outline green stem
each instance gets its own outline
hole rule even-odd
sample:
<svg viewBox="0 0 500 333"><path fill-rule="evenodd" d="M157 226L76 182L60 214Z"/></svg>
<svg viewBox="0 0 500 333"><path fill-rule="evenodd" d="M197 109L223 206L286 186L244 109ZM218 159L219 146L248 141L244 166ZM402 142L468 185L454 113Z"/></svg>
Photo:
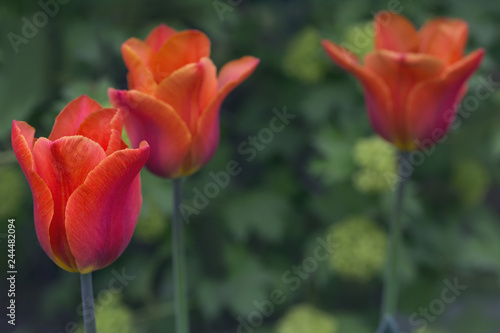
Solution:
<svg viewBox="0 0 500 333"><path fill-rule="evenodd" d="M182 202L182 178L173 179L174 203L172 229L172 243L173 263L174 285L175 321L176 333L189 333L188 305L187 300L187 284L185 263L184 226L184 222L182 221L180 209Z"/></svg>
<svg viewBox="0 0 500 333"><path fill-rule="evenodd" d="M398 262L399 258L398 253L399 253L402 239L401 224L401 216L405 186L409 177L404 171L405 164L408 165L408 152L400 152L398 155L398 163L397 167L398 171L398 181L393 215L391 220L389 248L382 300L382 308L381 313L382 321L388 316L392 317L396 314L398 301L399 289L399 271Z"/></svg>
<svg viewBox="0 0 500 333"><path fill-rule="evenodd" d="M92 279L92 272L87 274L80 274L81 282L81 293L82 297L83 317L83 321L84 325L85 333L96 333L97 331L95 317L95 309L93 292Z"/></svg>

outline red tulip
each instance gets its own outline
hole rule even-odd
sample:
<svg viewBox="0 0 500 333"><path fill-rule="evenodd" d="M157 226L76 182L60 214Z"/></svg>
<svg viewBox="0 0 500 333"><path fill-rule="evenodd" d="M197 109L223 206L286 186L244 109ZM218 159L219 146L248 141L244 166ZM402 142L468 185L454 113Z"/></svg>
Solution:
<svg viewBox="0 0 500 333"><path fill-rule="evenodd" d="M14 152L29 183L33 195L35 226L40 244L49 257L64 270L85 274L106 267L119 257L129 243L136 224L142 203L141 189L139 172L148 158L149 146L144 141L138 149L128 149L122 140L121 135L123 120L122 111L115 109L102 109L98 103L85 96L81 96L68 104L57 117L51 133L48 138L34 138L35 129L23 121L14 120L12 130L12 144Z"/></svg>
<svg viewBox="0 0 500 333"><path fill-rule="evenodd" d="M141 140L146 140L151 146L151 154L146 165L150 171L161 177L174 178L194 173L211 159L218 145L219 137L219 109L225 97L254 71L259 62L257 58L246 56L238 60L232 61L223 66L218 75L216 67L210 59L210 41L206 35L196 30L177 31L165 25L160 25L151 32L144 42L136 38L131 38L122 45L122 54L128 70L129 90L109 90L109 95L113 105L125 111L125 126L133 146L137 146Z"/></svg>
<svg viewBox="0 0 500 333"><path fill-rule="evenodd" d="M400 15L383 12L375 16L375 49L365 56L363 66L356 57L345 49L326 40L321 43L331 59L341 67L354 75L362 84L370 120L376 132L402 150L412 150L417 148L424 142L433 144L440 140L446 133L454 119L457 107L467 90L466 81L480 65L484 52L481 48L464 57L464 50L468 36L468 24L460 19L439 18L429 21L418 32L408 20Z"/></svg>

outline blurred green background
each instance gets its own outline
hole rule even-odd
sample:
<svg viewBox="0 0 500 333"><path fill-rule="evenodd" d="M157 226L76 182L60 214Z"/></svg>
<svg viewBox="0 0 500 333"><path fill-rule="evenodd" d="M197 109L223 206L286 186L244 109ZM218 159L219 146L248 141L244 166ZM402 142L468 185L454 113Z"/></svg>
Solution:
<svg viewBox="0 0 500 333"><path fill-rule="evenodd" d="M394 196L384 176L394 170L395 153L391 146L374 136L365 113L363 95L358 83L328 60L320 45L321 38L354 44L376 11L395 5L418 26L433 17L442 15L463 18L471 25L468 52L482 46L488 51L480 70L470 82L469 96L490 76L500 83L500 2L489 0L462 1L400 0L303 1L241 0L128 1L62 0L57 13L15 52L6 36L10 31L20 35L24 17L31 20L43 7L35 1L0 1L0 221L0 271L6 271L7 218L17 219L17 326L8 326L2 309L0 332L82 332L78 275L59 269L41 250L34 231L31 192L10 149L10 128L13 119L26 120L37 129L36 136L46 136L63 105L83 93L108 106L107 87L126 88L126 70L120 55L120 44L131 36L142 38L156 25L163 22L178 29L199 28L212 40L212 57L217 66L247 54L261 58L257 71L228 97L221 110L221 144L211 163L184 182L185 202L191 206L197 192L213 181L209 173L225 170L229 160L237 160L242 170L196 215L191 216L187 231L190 302L192 333L372 333L377 325L388 224ZM404 205L404 245L401 255L402 292L398 320L404 333L415 331L441 333L499 333L500 322L500 94L497 87L460 120L460 124L415 170ZM143 170L144 206L132 242L125 252L113 265L94 274L98 327L102 333L152 333L173 331L173 316L170 236L171 186L168 180L160 180ZM247 162L249 156L238 151L239 146L269 126L275 108L297 116ZM443 302L442 294L447 287L445 280L467 286L451 303ZM320 241L333 240L336 249L322 261L314 257ZM6 305L6 284L0 291L1 309ZM122 282L109 285L120 274L128 275ZM370 49L368 43L359 52Z"/></svg>

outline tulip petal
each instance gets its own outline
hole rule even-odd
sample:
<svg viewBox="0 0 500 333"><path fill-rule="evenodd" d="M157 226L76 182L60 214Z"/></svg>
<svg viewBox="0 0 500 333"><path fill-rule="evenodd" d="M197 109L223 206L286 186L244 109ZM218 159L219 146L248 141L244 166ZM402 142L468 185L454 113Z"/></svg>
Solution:
<svg viewBox="0 0 500 333"><path fill-rule="evenodd" d="M404 112L408 94L417 83L421 81L436 77L444 71L444 64L438 59L428 55L407 53L398 53L384 50L370 53L365 57L365 66L377 74L382 78L391 93L393 104L393 113L391 117L396 135L394 142L397 143L406 138L409 130Z"/></svg>
<svg viewBox="0 0 500 333"><path fill-rule="evenodd" d="M197 63L204 57L210 57L210 41L204 33L196 30L187 30L178 33L169 38L152 58L150 66L155 78L156 82L160 82L176 70L190 63Z"/></svg>
<svg viewBox="0 0 500 333"><path fill-rule="evenodd" d="M137 90L149 94L153 94L157 86L156 82L153 75L147 67L141 65L133 68L129 69L129 73L127 73L127 80L129 89L133 90Z"/></svg>
<svg viewBox="0 0 500 333"><path fill-rule="evenodd" d="M430 21L423 26L419 33L421 41L420 44L420 52L429 54L437 57L441 59L447 64L452 64L462 58L468 37L468 26L466 22L462 20L456 19L439 18Z"/></svg>
<svg viewBox="0 0 500 333"><path fill-rule="evenodd" d="M114 152L118 150L125 149L129 146L124 142L122 138L123 122L124 122L123 117L123 113L119 109L115 116L111 120L110 124L111 130L111 134L109 140L108 146L106 150L106 155L108 156Z"/></svg>
<svg viewBox="0 0 500 333"><path fill-rule="evenodd" d="M66 209L66 231L70 249L74 255L79 272L85 274L106 267L119 257L130 241L141 209L142 201L139 172L148 158L149 146L144 142L139 149L128 149L115 152L100 163L88 176L84 183L76 189L69 199Z"/></svg>
<svg viewBox="0 0 500 333"><path fill-rule="evenodd" d="M112 108L108 108L97 111L88 116L82 123L78 129L77 134L88 138L98 143L108 155L119 149L126 146L121 137L121 133L123 125L123 116L120 110Z"/></svg>
<svg viewBox="0 0 500 333"><path fill-rule="evenodd" d="M410 132L411 139L422 142L425 140L431 140L434 145L446 132L454 120L456 110L461 98L463 97L466 81L474 72L479 66L484 54L484 50L477 50L448 68L447 70L441 77L423 82L417 85L408 97L407 106L407 122L412 125L410 128ZM413 142L413 147L408 147L411 149L419 145L419 142Z"/></svg>
<svg viewBox="0 0 500 333"><path fill-rule="evenodd" d="M158 52L161 47L170 37L177 33L176 30L164 24L161 24L154 29L153 29L147 37L145 42L151 49L154 53Z"/></svg>
<svg viewBox="0 0 500 333"><path fill-rule="evenodd" d="M151 51L149 46L142 41L136 38L131 38L122 44L121 50L124 61L129 71L128 76L127 74L130 89L134 89L148 93L151 93L156 87L156 82L153 75L148 66L153 53Z"/></svg>
<svg viewBox="0 0 500 333"><path fill-rule="evenodd" d="M136 38L132 37L123 43L121 47L122 55L125 63L128 68L134 67L136 62L140 61L144 64L148 64L150 60L152 53L151 49L148 44Z"/></svg>
<svg viewBox="0 0 500 333"><path fill-rule="evenodd" d="M75 135L80 125L88 115L102 108L97 102L85 95L83 95L68 103L67 105L56 118L51 134L49 136L49 140L54 141L64 136L68 136Z"/></svg>
<svg viewBox="0 0 500 333"><path fill-rule="evenodd" d="M24 122L14 120L12 128L12 146L15 154L31 188L33 199L34 221L36 233L40 244L43 249L50 258L55 262L55 257L50 244L50 237L49 228L54 212L54 205L51 192L47 185L38 174L34 171L34 164L32 152L32 148L34 137L35 129Z"/></svg>
<svg viewBox="0 0 500 333"><path fill-rule="evenodd" d="M347 50L332 43L324 39L322 43L325 50L331 59L342 68L355 76L362 84L365 95L365 100L369 117L372 125L375 131L384 138L389 141L393 140L395 135L392 123L392 113L393 107L391 99L389 89L380 76L370 70L360 66L355 56Z"/></svg>
<svg viewBox="0 0 500 333"><path fill-rule="evenodd" d="M376 31L375 40L375 49L384 49L399 52L417 52L419 44L419 40L416 29L410 21L403 16L387 11L383 11L376 14L374 22Z"/></svg>
<svg viewBox="0 0 500 333"><path fill-rule="evenodd" d="M217 93L219 86L217 75L217 69L210 58L203 58L200 62L202 67L203 75L203 79L202 84L200 89L199 106L199 113L197 116L199 117L212 100L213 100Z"/></svg>
<svg viewBox="0 0 500 333"><path fill-rule="evenodd" d="M13 123L13 134L14 132L14 128L16 129L16 135L21 135L26 141L27 146L31 153L35 140L34 136L35 132L35 129L27 123L23 121L18 121L14 120ZM31 170L32 169L32 165L30 165ZM19 132L18 134L17 132L18 130Z"/></svg>
<svg viewBox="0 0 500 333"><path fill-rule="evenodd" d="M183 168L186 174L192 173L211 159L216 150L219 140L219 111L222 103L228 94L251 75L255 70L260 61L259 59L250 56L246 56L236 60L232 61L228 63L221 69L218 80L220 89L215 97L203 112L198 122L197 128L197 132L193 139L193 145L190 158L188 159Z"/></svg>
<svg viewBox="0 0 500 333"><path fill-rule="evenodd" d="M124 116L125 124L128 134L134 147L138 147L141 140L145 140L151 145L151 153L146 166L155 174L162 177L169 177L176 176L190 147L191 141L191 135L189 130L182 119L171 106L152 96L147 95L137 91L115 90L111 88L108 91L111 102L114 106L120 108L125 112Z"/></svg>
<svg viewBox="0 0 500 333"><path fill-rule="evenodd" d="M386 83L393 91L404 82L411 85L417 82L439 75L445 68L443 62L437 58L425 54L405 53L399 53L383 50L369 53L365 58L365 66L373 71L383 78Z"/></svg>
<svg viewBox="0 0 500 333"><path fill-rule="evenodd" d="M120 150L128 148L128 145L123 141L122 136L122 129L118 130L114 129L111 129L110 141L106 150L106 155L108 156L118 150Z"/></svg>
<svg viewBox="0 0 500 333"><path fill-rule="evenodd" d="M75 261L68 245L65 227L65 210L68 199L75 189L81 185L85 180L89 172L93 170L106 156L104 151L99 144L87 138L80 136L67 136L53 142L43 138L37 140L33 148L34 170L43 180L50 190L54 206L54 212L52 220L49 227L51 247L57 264L66 269L73 271L76 269Z"/></svg>
<svg viewBox="0 0 500 333"><path fill-rule="evenodd" d="M248 77L255 69L260 62L260 59L252 56L245 56L241 58L229 62L222 67L219 73L218 79L219 85L219 89L222 89L226 85L232 82L240 81L240 83Z"/></svg>
<svg viewBox="0 0 500 333"><path fill-rule="evenodd" d="M177 70L159 84L155 93L155 97L170 105L182 119L192 132L196 126L196 122L200 113L199 108L199 100L204 71L201 63L191 63Z"/></svg>

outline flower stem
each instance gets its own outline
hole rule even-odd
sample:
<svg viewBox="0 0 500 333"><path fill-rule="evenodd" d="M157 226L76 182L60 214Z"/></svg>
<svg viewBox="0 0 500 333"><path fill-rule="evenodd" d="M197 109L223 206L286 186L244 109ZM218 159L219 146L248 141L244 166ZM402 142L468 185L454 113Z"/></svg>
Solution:
<svg viewBox="0 0 500 333"><path fill-rule="evenodd" d="M400 152L397 159L398 179L395 202L390 229L390 237L388 255L382 302L381 318L382 322L388 316L392 317L396 314L398 301L399 289L399 279L398 254L400 250L402 234L401 229L401 217L404 193L409 176L405 172L405 163L408 159L408 152Z"/></svg>
<svg viewBox="0 0 500 333"><path fill-rule="evenodd" d="M81 293L82 297L83 317L83 321L84 325L85 333L96 333L97 331L95 317L95 309L93 292L92 279L92 272L87 274L80 274L81 282Z"/></svg>
<svg viewBox="0 0 500 333"><path fill-rule="evenodd" d="M173 262L175 309L175 319L176 333L188 333L189 331L188 306L187 301L187 285L185 262L184 227L184 222L182 221L180 209L182 202L182 178L173 179L174 205L172 227L172 244Z"/></svg>

